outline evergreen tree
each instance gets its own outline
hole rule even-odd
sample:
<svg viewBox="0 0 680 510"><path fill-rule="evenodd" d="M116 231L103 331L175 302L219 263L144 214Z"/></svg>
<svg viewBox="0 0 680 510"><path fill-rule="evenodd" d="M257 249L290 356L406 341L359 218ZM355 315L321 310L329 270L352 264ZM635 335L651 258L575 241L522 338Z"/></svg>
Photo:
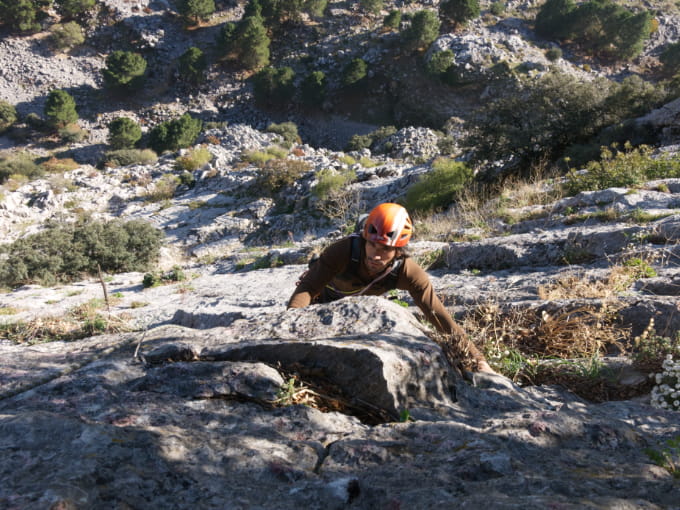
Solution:
<svg viewBox="0 0 680 510"><path fill-rule="evenodd" d="M0 133L4 132L8 129L15 123L17 119L17 115L15 107L11 104L7 102L0 100Z"/></svg>
<svg viewBox="0 0 680 510"><path fill-rule="evenodd" d="M73 18L93 8L95 4L95 0L58 0L57 7L58 12L65 18Z"/></svg>
<svg viewBox="0 0 680 510"><path fill-rule="evenodd" d="M234 41L236 32L237 24L232 22L226 22L220 29L216 39L217 46L223 57L229 57L230 53L234 50Z"/></svg>
<svg viewBox="0 0 680 510"><path fill-rule="evenodd" d="M481 11L480 10L479 0L446 0L440 4L440 16L444 19L455 25L463 25L470 20L479 17Z"/></svg>
<svg viewBox="0 0 680 510"><path fill-rule="evenodd" d="M571 25L570 16L576 8L575 0L547 0L540 9L535 19L535 28L536 32L544 37L561 39L569 36L571 32Z"/></svg>
<svg viewBox="0 0 680 510"><path fill-rule="evenodd" d="M40 25L37 21L37 17L39 9L37 2L30 0L0 0L0 23L8 26L10 30L18 32L35 32L40 29Z"/></svg>
<svg viewBox="0 0 680 510"><path fill-rule="evenodd" d="M674 43L668 44L663 50L659 58L659 59L664 66L664 70L667 75L671 76L679 72L680 72L680 41Z"/></svg>
<svg viewBox="0 0 680 510"><path fill-rule="evenodd" d="M108 88L129 90L139 87L143 82L147 64L146 60L139 54L125 51L118 50L110 54L106 60L106 67L102 71L105 84Z"/></svg>
<svg viewBox="0 0 680 510"><path fill-rule="evenodd" d="M442 78L447 71L455 62L455 57L453 51L449 50L444 50L433 54L427 64L427 69L428 73L435 77Z"/></svg>
<svg viewBox="0 0 680 510"><path fill-rule="evenodd" d="M215 12L215 5L214 0L180 0L178 7L179 12L184 16L187 21L197 24L201 21L205 21L209 19L211 15Z"/></svg>
<svg viewBox="0 0 680 510"><path fill-rule="evenodd" d="M435 12L430 10L422 10L415 13L412 18L410 27L403 31L402 36L407 46L413 49L417 49L429 46L439 35L440 22Z"/></svg>
<svg viewBox="0 0 680 510"><path fill-rule="evenodd" d="M635 14L622 8L614 17L614 22L608 27L609 39L611 47L611 55L615 58L621 60L629 60L640 54L644 46L644 42L649 38L652 17L648 10Z"/></svg>
<svg viewBox="0 0 680 510"><path fill-rule="evenodd" d="M208 64L207 59L203 51L196 47L189 47L180 57L178 63L179 72L182 79L195 84L200 83L203 79L203 74L207 68Z"/></svg>
<svg viewBox="0 0 680 510"><path fill-rule="evenodd" d="M288 67L276 68L269 66L263 69L253 76L254 89L256 100L259 102L276 106L283 106L291 100L295 92L294 80L295 74L292 68Z"/></svg>
<svg viewBox="0 0 680 510"><path fill-rule="evenodd" d="M398 10L392 10L385 17L383 20L383 26L395 30L397 30L400 26L402 18L402 13Z"/></svg>
<svg viewBox="0 0 680 510"><path fill-rule="evenodd" d="M300 86L300 92L303 103L309 106L316 107L320 106L325 99L327 82L325 74L321 71L314 71L305 77Z"/></svg>
<svg viewBox="0 0 680 510"><path fill-rule="evenodd" d="M164 122L153 128L149 135L149 145L153 150L159 154L165 151L173 151L191 146L195 141L200 133L202 128L202 122L198 119L193 119L189 114L185 114L178 118Z"/></svg>
<svg viewBox="0 0 680 510"><path fill-rule="evenodd" d="M109 123L108 126L109 131L108 140L109 145L114 149L125 149L134 147L137 142L141 139L142 133L140 126L136 122L129 118L125 117L118 117Z"/></svg>
<svg viewBox="0 0 680 510"><path fill-rule="evenodd" d="M269 63L270 51L269 52L270 41L262 18L258 16L251 16L242 20L236 28L233 39L233 47L237 53L239 62L247 69L258 69L265 66Z"/></svg>
<svg viewBox="0 0 680 510"><path fill-rule="evenodd" d="M74 21L70 21L63 24L55 24L50 28L52 44L59 49L65 49L73 47L83 43L85 39L81 26Z"/></svg>
<svg viewBox="0 0 680 510"><path fill-rule="evenodd" d="M47 98L44 110L49 126L56 129L61 128L69 124L75 123L79 117L76 110L76 103L72 96L63 90L55 89L50 92Z"/></svg>
<svg viewBox="0 0 680 510"><path fill-rule="evenodd" d="M354 58L345 68L343 74L343 85L349 87L359 84L367 75L367 64L362 58Z"/></svg>

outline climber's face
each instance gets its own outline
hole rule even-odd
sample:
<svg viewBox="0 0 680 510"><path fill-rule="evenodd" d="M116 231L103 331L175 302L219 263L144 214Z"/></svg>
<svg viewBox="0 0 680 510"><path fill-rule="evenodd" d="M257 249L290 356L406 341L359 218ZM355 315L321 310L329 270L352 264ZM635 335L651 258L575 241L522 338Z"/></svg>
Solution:
<svg viewBox="0 0 680 510"><path fill-rule="evenodd" d="M388 246L370 241L366 241L365 245L366 259L366 265L370 274L372 275L376 275L384 270L394 259L398 248L392 246Z"/></svg>

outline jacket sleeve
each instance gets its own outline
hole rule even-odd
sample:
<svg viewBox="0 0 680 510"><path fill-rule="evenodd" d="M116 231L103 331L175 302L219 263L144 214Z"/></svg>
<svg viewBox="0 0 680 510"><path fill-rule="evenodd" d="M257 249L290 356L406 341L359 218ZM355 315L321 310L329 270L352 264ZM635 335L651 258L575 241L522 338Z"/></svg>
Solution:
<svg viewBox="0 0 680 510"><path fill-rule="evenodd" d="M481 361L485 361L484 356L468 338L463 328L456 323L437 295L427 273L412 259L407 257L404 262L404 267L399 277L398 288L408 291L416 304L428 320L439 332L450 336L451 340L447 347L451 349L451 353L454 358L467 362L471 362L475 365Z"/></svg>
<svg viewBox="0 0 680 510"><path fill-rule="evenodd" d="M351 246L351 238L344 238L331 245L323 251L318 261L314 263L304 275L290 299L288 303L288 308L301 308L310 304L315 297L319 295L325 286L337 275L344 271L349 261Z"/></svg>

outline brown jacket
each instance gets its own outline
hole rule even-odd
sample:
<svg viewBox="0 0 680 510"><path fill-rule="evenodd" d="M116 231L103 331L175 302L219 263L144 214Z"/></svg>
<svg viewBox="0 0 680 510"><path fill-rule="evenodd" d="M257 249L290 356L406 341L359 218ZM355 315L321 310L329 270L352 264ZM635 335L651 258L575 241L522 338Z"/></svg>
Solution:
<svg viewBox="0 0 680 510"><path fill-rule="evenodd" d="M288 308L301 308L310 304L321 295L325 288L327 293L345 295L357 294L367 287L374 279L370 277L365 262L364 239L361 240L361 255L357 271L351 271L351 237L346 237L334 243L323 251L318 261L311 266L308 272L304 275L288 303ZM470 358L475 362L485 359L472 343L467 340L464 330L455 322L436 294L427 273L411 258L407 256L402 259L397 273L396 288L408 291L414 301L430 322L442 333L452 335L455 350L460 354L456 357ZM385 278L374 283L365 291L363 295L380 295L394 287L394 279Z"/></svg>

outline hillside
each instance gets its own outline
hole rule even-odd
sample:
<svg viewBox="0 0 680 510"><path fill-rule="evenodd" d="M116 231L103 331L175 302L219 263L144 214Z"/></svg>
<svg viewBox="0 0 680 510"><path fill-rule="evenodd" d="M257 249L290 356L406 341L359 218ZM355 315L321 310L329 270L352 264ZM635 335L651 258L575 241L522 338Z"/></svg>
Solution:
<svg viewBox="0 0 680 510"><path fill-rule="evenodd" d="M499 16L483 3L482 16L455 30L446 24L429 51L404 52L397 32L383 29L383 17L394 8L413 13L432 4L386 2L379 14L366 13L359 5L331 1L324 16L281 25L272 45L272 66L291 65L299 80L309 69L323 69L333 80L323 107L255 103L251 72L217 60L214 40L224 22L242 18L245 5L220 2L211 18L188 30L173 5L143 2L110 2L78 20L88 27L85 42L68 52L54 52L46 30L30 34L4 33L0 46L0 99L15 105L19 118L0 140L0 241L0 498L1 508L479 508L678 509L680 286L680 99L641 99L623 133L649 133L648 146L622 146L572 170L532 164L515 175L506 170L515 155L526 165L536 154L527 143L475 169L464 142L478 113L493 103L495 91L547 76L601 86L638 75L654 87L603 88L600 99L653 97L670 86L660 70L659 53L680 36L680 17L671 7L652 5L658 25L639 55L623 64L583 55L574 42L564 42L559 60L545 56L557 43L535 35L532 22L540 5L510 1ZM403 291L286 311L286 304L311 256L350 231L356 216L382 201L413 203L415 235L409 254L427 270L439 297L500 375L470 372ZM141 51L149 61L147 85L133 94L110 96L100 74L108 54L124 46ZM66 89L75 99L84 138L71 142L41 126L50 89ZM187 112L204 124L186 147L144 153L154 128ZM109 121L127 115L143 128L141 146L115 159L110 154ZM424 58L438 49L453 48L465 81L455 86L426 75ZM204 82L193 86L177 77L176 59L195 44L211 56ZM341 68L358 55L371 65L363 88L343 89ZM353 134L369 135L390 124L374 139L344 151ZM534 112L518 94L515 115L532 121ZM498 168L506 169L503 180L480 182ZM417 208L445 201L439 212ZM61 18L55 9L43 27Z"/></svg>

